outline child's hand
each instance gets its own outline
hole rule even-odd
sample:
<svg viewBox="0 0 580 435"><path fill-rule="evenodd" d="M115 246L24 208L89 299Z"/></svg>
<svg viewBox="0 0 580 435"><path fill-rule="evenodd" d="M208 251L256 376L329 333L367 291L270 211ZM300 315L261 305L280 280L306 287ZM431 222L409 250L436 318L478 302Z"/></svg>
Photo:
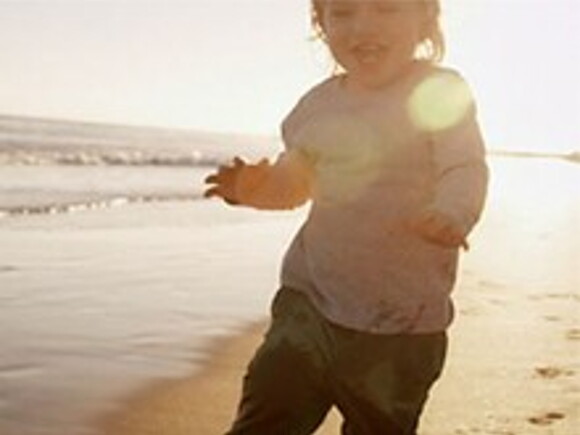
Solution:
<svg viewBox="0 0 580 435"><path fill-rule="evenodd" d="M463 233L453 219L442 213L432 210L428 210L410 221L410 228L426 240L441 246L452 248L462 247L468 251L469 246Z"/></svg>
<svg viewBox="0 0 580 435"><path fill-rule="evenodd" d="M220 197L230 204L234 205L238 203L236 199L236 187L240 172L246 164L241 158L235 157L231 165L220 165L217 172L210 175L203 181L207 184L213 184L204 193L204 198Z"/></svg>
<svg viewBox="0 0 580 435"><path fill-rule="evenodd" d="M266 158L256 164L248 164L239 157L235 157L231 165L223 165L219 167L217 172L206 177L205 183L212 184L204 193L204 197L208 198L213 197L220 197L229 204L236 205L243 203L243 197L248 195L256 186L261 180L269 164Z"/></svg>

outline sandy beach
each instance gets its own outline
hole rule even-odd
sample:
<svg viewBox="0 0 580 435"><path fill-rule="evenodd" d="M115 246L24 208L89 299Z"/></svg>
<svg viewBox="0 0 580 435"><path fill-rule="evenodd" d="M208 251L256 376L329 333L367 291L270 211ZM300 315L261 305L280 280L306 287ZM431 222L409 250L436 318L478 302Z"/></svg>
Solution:
<svg viewBox="0 0 580 435"><path fill-rule="evenodd" d="M266 327L269 301L275 291L280 258L303 213L259 213L225 207L214 200L188 203L143 204L63 215L31 216L0 220L1 349L0 354L0 435L210 435L224 433L235 411L243 372ZM493 183L485 218L471 238L472 249L463 259L455 296L457 316L450 330L450 351L444 375L435 388L421 424L420 435L575 435L580 425L580 204L577 200L580 166L556 160L495 158L492 166ZM333 413L317 434L337 434L340 417ZM541 173L542 183L532 181Z"/></svg>

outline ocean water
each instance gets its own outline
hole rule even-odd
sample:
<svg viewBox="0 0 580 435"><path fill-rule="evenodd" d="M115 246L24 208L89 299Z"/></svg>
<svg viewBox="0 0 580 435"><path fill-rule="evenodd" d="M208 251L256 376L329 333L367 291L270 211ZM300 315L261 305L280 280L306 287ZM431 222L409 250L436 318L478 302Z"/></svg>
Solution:
<svg viewBox="0 0 580 435"><path fill-rule="evenodd" d="M210 133L142 127L119 126L4 116L0 116L0 216L24 214L66 212L81 209L151 201L178 201L200 199L203 177L212 168L236 155L250 157L275 155L277 145L275 138Z"/></svg>
<svg viewBox="0 0 580 435"><path fill-rule="evenodd" d="M188 375L207 358L207 346L215 338L228 335L266 315L267 303L275 288L277 256L283 248L280 219L260 218L245 210L228 210L218 201L202 200L203 178L219 164L239 154L251 159L276 153L276 140L271 138L91 124L0 116L0 435L93 435L99 433L92 420L118 406L124 398L156 379ZM263 247L253 253L239 255L242 246ZM257 233L263 238L259 244L253 240ZM260 283L251 281L260 275Z"/></svg>

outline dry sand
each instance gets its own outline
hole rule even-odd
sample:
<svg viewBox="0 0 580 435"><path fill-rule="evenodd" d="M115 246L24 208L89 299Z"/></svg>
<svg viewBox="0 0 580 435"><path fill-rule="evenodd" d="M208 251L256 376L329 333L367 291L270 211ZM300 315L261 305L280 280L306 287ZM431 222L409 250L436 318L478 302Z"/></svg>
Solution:
<svg viewBox="0 0 580 435"><path fill-rule="evenodd" d="M580 433L580 240L580 206L572 188L559 186L557 181L550 181L550 170L558 172L558 164L548 165L548 171L538 162L523 162L523 173L510 167L513 162L501 161L494 165L495 182L485 220L472 238L472 251L464 259L455 299L458 308L457 317L450 331L451 345L445 374L434 389L422 420L420 435L457 435L478 434L501 435L575 435ZM241 380L247 363L260 340L265 326L264 322L233 338L216 343L210 363L189 378L152 385L129 399L125 407L107 416L103 425L106 435L210 435L223 433L231 421L238 399ZM334 413L317 434L338 434L339 417ZM543 171L547 186L531 190L528 176L535 171Z"/></svg>

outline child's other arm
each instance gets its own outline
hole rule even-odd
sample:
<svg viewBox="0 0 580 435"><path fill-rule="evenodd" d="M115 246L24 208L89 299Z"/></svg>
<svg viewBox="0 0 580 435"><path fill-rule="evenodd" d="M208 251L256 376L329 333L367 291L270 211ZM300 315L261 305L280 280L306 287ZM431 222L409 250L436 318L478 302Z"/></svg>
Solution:
<svg viewBox="0 0 580 435"><path fill-rule="evenodd" d="M487 191L488 177L488 170L485 160L485 151L479 127L475 117L475 109L471 107L459 124L444 131L433 133L432 153L436 176L435 194L432 202L419 219L422 223L426 237L435 241L440 240L442 245L467 247L466 237L479 219L482 211Z"/></svg>
<svg viewBox="0 0 580 435"><path fill-rule="evenodd" d="M207 177L206 183L212 184L205 193L206 198L216 196L233 205L243 205L259 209L276 210L292 209L303 204L311 197L312 175L312 169L306 158L298 152L289 151L279 155L278 159L272 164L265 159L256 164L249 164L237 157L230 165L220 166L217 172Z"/></svg>
<svg viewBox="0 0 580 435"><path fill-rule="evenodd" d="M482 137L476 117L476 109L472 93L467 84L459 74L450 70L444 70L430 77L414 96L411 102L411 112L422 127L428 132L430 145L429 150L432 164L434 180L432 201L411 220L412 229L431 242L450 247L467 246L466 237L480 217L486 195L488 179L488 170L485 160L485 151Z"/></svg>

